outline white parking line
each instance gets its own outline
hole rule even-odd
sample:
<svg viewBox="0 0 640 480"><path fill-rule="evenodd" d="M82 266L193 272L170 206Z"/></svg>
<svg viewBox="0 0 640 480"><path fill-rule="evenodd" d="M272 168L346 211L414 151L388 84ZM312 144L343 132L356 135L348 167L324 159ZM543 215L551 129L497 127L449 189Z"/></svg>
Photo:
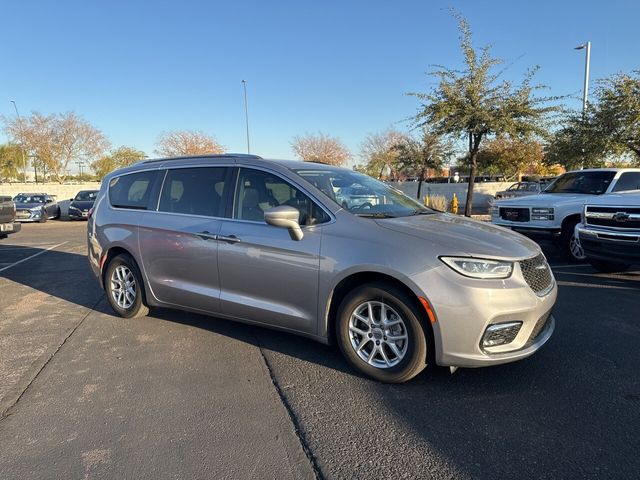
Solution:
<svg viewBox="0 0 640 480"><path fill-rule="evenodd" d="M15 266L22 263L34 258L40 255L65 244L69 242L67 241L58 244L50 247L35 254L20 260L0 269L0 273Z"/></svg>

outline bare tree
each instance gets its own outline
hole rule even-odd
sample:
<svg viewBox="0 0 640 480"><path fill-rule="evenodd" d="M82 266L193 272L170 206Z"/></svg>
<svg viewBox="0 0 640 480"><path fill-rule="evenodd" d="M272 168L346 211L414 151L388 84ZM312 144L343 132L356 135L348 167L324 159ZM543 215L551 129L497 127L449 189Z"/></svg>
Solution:
<svg viewBox="0 0 640 480"><path fill-rule="evenodd" d="M22 123L17 119L3 118L6 132L32 153L39 161L59 183L63 183L69 166L72 161L84 161L89 162L101 155L110 145L103 133L73 112L58 114L44 115L38 112L33 112L29 117L22 119Z"/></svg>
<svg viewBox="0 0 640 480"><path fill-rule="evenodd" d="M188 155L213 154L219 154L224 153L225 148L218 143L214 137L201 131L185 130L163 132L156 142L156 148L154 152L156 155L169 157L173 156Z"/></svg>
<svg viewBox="0 0 640 480"><path fill-rule="evenodd" d="M363 170L369 175L376 178L381 178L385 167L389 167L393 173L396 168L399 152L397 147L405 143L407 139L406 135L392 128L390 128L382 132L369 134L362 143L360 155L366 163Z"/></svg>
<svg viewBox="0 0 640 480"><path fill-rule="evenodd" d="M322 163L331 165L340 166L347 162L351 158L351 154L347 148L337 137L333 137L320 133L317 135L296 136L291 143L292 148L296 156L305 161Z"/></svg>

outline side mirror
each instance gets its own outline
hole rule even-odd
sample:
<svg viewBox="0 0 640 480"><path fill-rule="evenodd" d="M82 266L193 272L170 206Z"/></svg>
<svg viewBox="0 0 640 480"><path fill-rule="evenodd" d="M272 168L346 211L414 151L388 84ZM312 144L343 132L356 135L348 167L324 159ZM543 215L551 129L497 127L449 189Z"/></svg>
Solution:
<svg viewBox="0 0 640 480"><path fill-rule="evenodd" d="M284 205L272 208L264 212L264 219L267 224L282 228L287 228L292 239L297 241L302 240L304 235L301 229L298 221L299 215L299 211L291 206Z"/></svg>

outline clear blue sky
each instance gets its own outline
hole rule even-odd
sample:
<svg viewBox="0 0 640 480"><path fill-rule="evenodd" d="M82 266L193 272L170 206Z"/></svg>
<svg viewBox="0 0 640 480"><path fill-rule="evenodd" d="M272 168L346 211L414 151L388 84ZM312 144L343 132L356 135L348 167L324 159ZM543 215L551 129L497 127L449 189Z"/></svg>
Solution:
<svg viewBox="0 0 640 480"><path fill-rule="evenodd" d="M640 3L632 0L515 2L511 1L344 0L250 1L40 1L22 0L3 3L0 42L3 72L0 76L0 115L13 115L12 98L16 101L23 116L34 110L49 113L73 110L104 131L114 145L131 145L151 154L159 132L175 129L198 129L212 134L230 151L245 152L244 112L241 79L248 81L252 152L272 158L292 158L290 140L297 134L322 132L340 137L356 155L364 135L394 125L402 131L408 127L402 121L416 112L418 101L405 93L426 90L434 83L425 73L434 63L455 67L461 63L456 24L446 9L453 6L471 22L476 45L493 44L493 53L512 64L505 76L519 80L528 66L541 65L537 80L550 86L549 95L581 95L585 51L573 51L573 46L592 40L592 79L640 68L637 31ZM579 99L567 103L579 106Z"/></svg>

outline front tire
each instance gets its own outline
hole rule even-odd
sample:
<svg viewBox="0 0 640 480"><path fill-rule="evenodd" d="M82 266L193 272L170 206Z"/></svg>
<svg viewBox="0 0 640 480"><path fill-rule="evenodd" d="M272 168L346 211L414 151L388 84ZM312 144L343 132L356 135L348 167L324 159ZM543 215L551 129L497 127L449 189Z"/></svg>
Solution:
<svg viewBox="0 0 640 480"><path fill-rule="evenodd" d="M586 256L578 238L575 234L575 227L579 222L578 218L573 220L569 220L563 227L561 234L560 243L564 256L571 262L582 262L586 260Z"/></svg>
<svg viewBox="0 0 640 480"><path fill-rule="evenodd" d="M40 223L46 223L47 219L47 214L45 209L42 209L41 214L41 218L37 221Z"/></svg>
<svg viewBox="0 0 640 480"><path fill-rule="evenodd" d="M144 300L144 289L141 275L136 263L130 255L126 254L122 254L113 258L109 263L105 273L104 284L107 299L115 312L123 318L139 318L145 316L150 312Z"/></svg>
<svg viewBox="0 0 640 480"><path fill-rule="evenodd" d="M354 289L343 300L337 313L337 338L339 346L345 358L354 368L373 379L387 383L400 383L408 381L422 371L426 366L428 347L427 337L430 333L429 327L421 322L417 301L399 288L385 283L370 283Z"/></svg>

